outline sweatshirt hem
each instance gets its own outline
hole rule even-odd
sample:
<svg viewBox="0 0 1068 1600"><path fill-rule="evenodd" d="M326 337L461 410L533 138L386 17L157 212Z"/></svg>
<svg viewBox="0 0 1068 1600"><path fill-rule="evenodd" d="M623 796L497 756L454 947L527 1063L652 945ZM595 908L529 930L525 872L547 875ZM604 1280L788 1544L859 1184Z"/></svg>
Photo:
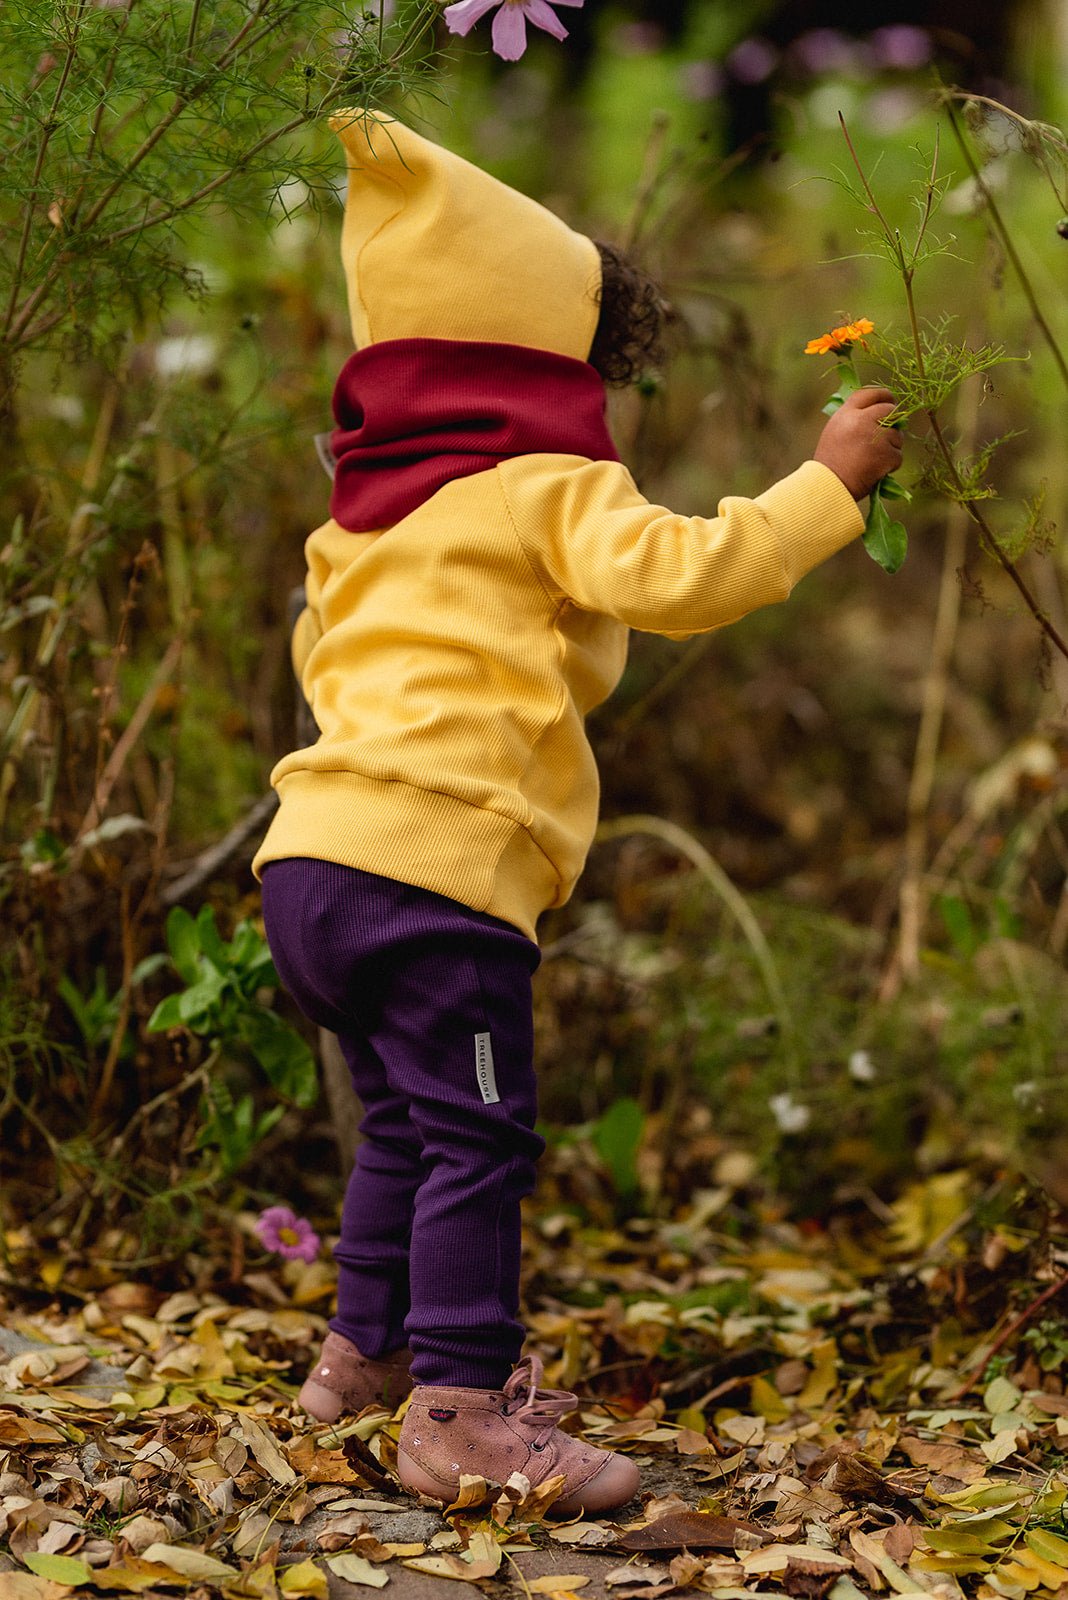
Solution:
<svg viewBox="0 0 1068 1600"><path fill-rule="evenodd" d="M397 780L372 778L358 773L299 771L282 776L276 785L281 803L251 866L257 880L268 862L294 857L325 860L386 876L440 894L513 924L533 940L539 913L566 898L559 873L526 829L511 819L448 795Z"/></svg>

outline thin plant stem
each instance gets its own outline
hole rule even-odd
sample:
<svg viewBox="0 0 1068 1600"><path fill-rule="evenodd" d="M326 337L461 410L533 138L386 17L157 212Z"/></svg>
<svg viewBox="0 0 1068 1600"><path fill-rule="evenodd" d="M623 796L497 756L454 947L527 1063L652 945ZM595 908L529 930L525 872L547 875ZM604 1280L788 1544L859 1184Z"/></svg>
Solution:
<svg viewBox="0 0 1068 1600"><path fill-rule="evenodd" d="M928 669L924 681L922 707L908 794L903 876L899 893L899 931L895 953L880 986L880 999L890 1000L898 993L902 980L915 978L919 968L919 953L928 897L924 892L924 867L928 844L928 818L949 684L949 669L956 640L961 608L960 570L965 561L967 522L965 508L955 501L949 507L937 606ZM966 439L974 440L979 415L979 388L974 384L963 402L962 430Z"/></svg>
<svg viewBox="0 0 1068 1600"><path fill-rule="evenodd" d="M1061 1275L1005 1326L993 1343L984 1353L981 1360L972 1367L964 1381L946 1400L946 1404L955 1404L963 1398L991 1361L1018 1331L1048 1302L1068 1288L1068 1272Z"/></svg>
<svg viewBox="0 0 1068 1600"><path fill-rule="evenodd" d="M177 666L186 642L184 634L179 633L171 640L135 710L102 771L72 847L73 859L77 860L86 838L100 823L112 791L133 748L148 722L160 691Z"/></svg>
<svg viewBox="0 0 1068 1600"><path fill-rule="evenodd" d="M709 884L737 922L749 944L762 975L777 1016L782 1034L793 1055L797 1052L793 1021L772 952L762 931L744 897L718 863L698 840L678 825L653 815L632 815L600 823L596 835L597 842L606 842L635 834L644 834L658 839L688 859Z"/></svg>
<svg viewBox="0 0 1068 1600"><path fill-rule="evenodd" d="M688 644L666 673L657 679L646 692L617 718L611 730L614 740L624 740L644 720L651 710L669 696L700 662L718 637L713 631L699 636Z"/></svg>
<svg viewBox="0 0 1068 1600"><path fill-rule="evenodd" d="M186 53L191 53L195 42L202 6L202 0L193 0L191 8L186 41Z"/></svg>
<svg viewBox="0 0 1068 1600"><path fill-rule="evenodd" d="M122 190L136 171L185 110L205 92L216 74L226 69L243 52L253 48L281 25L282 18L274 19L258 33L249 37L251 31L266 9L267 0L260 0L253 12L185 94L176 95L170 107L93 204L80 225L84 233L93 227L117 193ZM55 282L62 262L60 257L54 260L35 291L29 297L13 320L10 310L5 327L13 337L17 338Z"/></svg>
<svg viewBox="0 0 1068 1600"><path fill-rule="evenodd" d="M37 188L42 174L49 145L57 126L56 116L76 58L82 17L89 0L78 0L66 57L47 118L43 126L28 199L26 203L22 231L14 269L3 331L5 338L11 327L23 275L35 210Z"/></svg>
<svg viewBox="0 0 1068 1600"><path fill-rule="evenodd" d="M924 412L951 481L972 520L980 530L983 547L998 563L1016 587L1039 627L1052 646L1068 660L1068 643L1041 607L1017 568L1000 547L995 534L974 500L969 499L952 451L947 442L936 409L925 407ZM911 262L907 262L899 230L892 228L882 213L849 134L844 118L839 117L843 134L869 203L869 208L879 221L892 254L901 272L917 368L922 379L925 374L923 348L913 282L919 247L930 214L933 191L933 172L928 184L928 200L916 247Z"/></svg>
<svg viewBox="0 0 1068 1600"><path fill-rule="evenodd" d="M116 39L110 52L103 75L98 99L90 131L90 136L82 160L84 175L82 181L68 210L69 221L72 227L78 218L91 177L105 112L108 108L109 95L127 29L137 1L131 0L122 12Z"/></svg>
<svg viewBox="0 0 1068 1600"><path fill-rule="evenodd" d="M1052 354L1062 379L1068 388L1068 362L1042 310L1030 279L994 196L984 179L979 166L959 124L959 120L952 106L948 104L946 108L952 131L978 190L982 196L991 225L1002 245L1019 282L1031 312Z"/></svg>

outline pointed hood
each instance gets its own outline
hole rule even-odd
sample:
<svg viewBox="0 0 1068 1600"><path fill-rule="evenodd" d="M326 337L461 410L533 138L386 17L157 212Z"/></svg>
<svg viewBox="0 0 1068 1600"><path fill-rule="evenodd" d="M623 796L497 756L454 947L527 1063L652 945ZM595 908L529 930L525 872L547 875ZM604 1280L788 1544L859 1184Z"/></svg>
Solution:
<svg viewBox="0 0 1068 1600"><path fill-rule="evenodd" d="M354 340L359 348L388 340L426 338L521 345L586 361L597 326L601 275L596 245L538 204L386 115L353 109L335 114L329 121L345 149L350 174L341 246Z"/></svg>

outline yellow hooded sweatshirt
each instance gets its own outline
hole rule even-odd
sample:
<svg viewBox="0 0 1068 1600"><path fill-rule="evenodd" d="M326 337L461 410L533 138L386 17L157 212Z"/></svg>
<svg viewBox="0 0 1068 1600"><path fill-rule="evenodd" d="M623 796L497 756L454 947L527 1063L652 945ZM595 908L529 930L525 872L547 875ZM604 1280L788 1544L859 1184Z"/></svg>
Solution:
<svg viewBox="0 0 1068 1600"><path fill-rule="evenodd" d="M599 780L584 728L584 717L613 691L623 670L631 627L678 637L717 628L788 595L800 577L863 531L857 504L833 471L811 460L756 498L725 497L713 517L684 517L646 501L621 462L529 453L447 483L387 529L354 533L330 519L307 539L307 605L294 634L294 663L321 733L315 745L285 756L270 775L281 804L253 865L257 876L274 859L305 856L349 865L440 893L534 934L538 914L569 899L592 840L598 815ZM596 247L543 208L394 120L352 111L333 117L350 168L342 252L355 345L412 338L520 344L586 361L597 324L600 268Z"/></svg>

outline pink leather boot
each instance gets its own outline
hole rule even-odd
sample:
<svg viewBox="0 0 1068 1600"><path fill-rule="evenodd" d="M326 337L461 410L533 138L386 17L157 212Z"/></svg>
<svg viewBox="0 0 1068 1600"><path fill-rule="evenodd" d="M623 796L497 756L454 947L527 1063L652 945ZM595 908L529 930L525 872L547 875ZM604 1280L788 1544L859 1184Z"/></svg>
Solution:
<svg viewBox="0 0 1068 1600"><path fill-rule="evenodd" d="M411 1352L404 1348L380 1360L366 1359L352 1342L336 1332L328 1332L318 1362L301 1388L298 1398L299 1405L313 1417L322 1422L335 1422L342 1412L357 1413L371 1404L383 1404L395 1409L411 1390L412 1382L408 1370L411 1359Z"/></svg>
<svg viewBox="0 0 1068 1600"><path fill-rule="evenodd" d="M502 1485L514 1471L522 1472L534 1486L561 1472L567 1478L564 1492L552 1509L562 1514L604 1511L623 1504L637 1493L640 1480L635 1464L619 1454L598 1449L563 1432L556 1424L578 1404L573 1393L538 1389L543 1365L533 1356L521 1361L500 1391L416 1386L403 1422L398 1449L398 1475L403 1486L446 1504L455 1498L461 1474L476 1475Z"/></svg>

